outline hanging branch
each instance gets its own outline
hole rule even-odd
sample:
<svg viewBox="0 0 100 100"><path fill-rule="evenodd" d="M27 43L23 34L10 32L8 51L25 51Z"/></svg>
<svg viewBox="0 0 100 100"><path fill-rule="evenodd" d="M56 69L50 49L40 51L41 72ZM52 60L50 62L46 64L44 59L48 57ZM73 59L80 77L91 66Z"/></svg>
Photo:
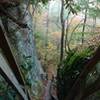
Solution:
<svg viewBox="0 0 100 100"><path fill-rule="evenodd" d="M73 20L76 16L75 14L71 19L68 25L70 26L68 27L70 27Z"/></svg>
<svg viewBox="0 0 100 100"><path fill-rule="evenodd" d="M70 39L68 43L70 44L70 43L72 39L72 37L75 31L78 27L80 24L84 19L82 19L75 27L72 31L71 34Z"/></svg>

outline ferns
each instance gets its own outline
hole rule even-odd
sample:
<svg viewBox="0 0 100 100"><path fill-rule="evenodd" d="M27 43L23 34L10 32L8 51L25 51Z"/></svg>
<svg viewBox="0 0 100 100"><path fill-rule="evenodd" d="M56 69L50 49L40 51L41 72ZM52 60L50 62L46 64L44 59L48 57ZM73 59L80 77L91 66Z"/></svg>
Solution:
<svg viewBox="0 0 100 100"><path fill-rule="evenodd" d="M94 51L90 49L92 48L87 48L83 50L79 52L80 51L70 51L68 54L67 58L62 62L60 70L58 72L58 78L59 76L58 83L58 87L60 91L59 90L60 94L59 94L60 96L60 100L63 100L63 97L64 99L66 92L67 94L73 85L76 79L80 74L80 73L84 67L86 63L87 63L93 52Z"/></svg>

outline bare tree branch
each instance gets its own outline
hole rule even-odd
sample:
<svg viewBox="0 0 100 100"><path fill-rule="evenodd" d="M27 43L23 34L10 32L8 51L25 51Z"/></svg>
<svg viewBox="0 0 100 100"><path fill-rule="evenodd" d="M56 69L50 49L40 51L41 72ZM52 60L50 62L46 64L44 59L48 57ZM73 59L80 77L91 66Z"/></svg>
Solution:
<svg viewBox="0 0 100 100"><path fill-rule="evenodd" d="M72 37L75 31L78 27L80 24L84 19L82 19L75 27L72 31L71 34L69 42L69 45L72 39Z"/></svg>

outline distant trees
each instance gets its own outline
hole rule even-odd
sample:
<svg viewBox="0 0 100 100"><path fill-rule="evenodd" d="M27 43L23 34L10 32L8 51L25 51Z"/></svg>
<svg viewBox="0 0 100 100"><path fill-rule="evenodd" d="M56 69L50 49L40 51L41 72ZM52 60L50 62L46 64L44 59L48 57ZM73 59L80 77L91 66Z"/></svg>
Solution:
<svg viewBox="0 0 100 100"><path fill-rule="evenodd" d="M81 35L82 33L81 38L81 44L85 43L84 42L84 41L86 34L85 34L87 31L89 26L91 28L93 33L94 33L96 25L96 18L100 16L98 12L100 11L99 6L100 1L98 0L91 1L89 0L76 0L78 1L70 0L72 1L66 0L68 1L64 1L64 3L63 7L64 5L63 9L64 7L63 13L64 11L63 16L61 19L63 18L63 21L62 20L61 22L62 29L60 30L65 30L63 31L65 32L61 31L62 33L61 40L63 39L64 41L64 43L61 41L61 47L63 47L64 49L64 50L62 49L61 48L60 56L61 54L60 58L61 57L63 53L61 52L65 50L66 53L71 49L70 46L70 42L72 41L73 33L75 33L75 30L78 29L79 26L81 26ZM79 23L79 24L75 26L75 27L72 31L70 34L69 30L71 26L70 27L71 21L71 16L75 16L76 14L76 16L80 13L82 13L83 17L82 21L81 19ZM90 18L88 17L93 18L93 27L92 24L90 26L88 22L87 24L87 19ZM66 11L67 16L65 19L64 17ZM62 9L61 7L61 11L62 13ZM76 17L72 18L72 21L74 18ZM64 23L63 25L62 22ZM64 32L64 37L63 35ZM62 38L63 36L64 38ZM62 46L64 45L64 47Z"/></svg>
<svg viewBox="0 0 100 100"><path fill-rule="evenodd" d="M60 12L61 26L62 26L61 29L61 46L60 50L61 48L60 53L60 61L64 60L63 59L64 52L66 52L66 53L70 50L68 38L68 35L69 31L68 33L69 29L70 24L69 26L70 23L69 22L69 17L71 13L74 14L76 14L76 10L74 8L74 1L72 0L68 0L64 1L66 0L61 0L61 14ZM64 18L66 10L65 12L65 10L66 8L68 13L67 14L67 18ZM67 24L66 22L67 20Z"/></svg>
<svg viewBox="0 0 100 100"><path fill-rule="evenodd" d="M76 1L79 3L76 4L76 8L80 9L79 10L79 12L83 12L84 16L83 24L82 33L82 45L84 42L84 38L85 30L87 26L87 22L86 24L87 20L88 17L93 18L93 28L91 25L91 28L93 31L92 30L93 34L95 29L96 23L96 17L100 16L99 15L99 13L98 13L100 10L98 5L100 2L99 0L92 0L94 1L88 0L80 0Z"/></svg>
<svg viewBox="0 0 100 100"><path fill-rule="evenodd" d="M92 73L93 67L94 69L96 65L100 60L99 52L100 48L100 46L94 54L94 56L90 55L92 56L91 59L87 60L86 64L84 65L83 63L83 69L81 73L78 73L78 72L78 68L75 67L81 67L80 66L80 62L81 60L82 59L78 60L80 58L79 56L77 57L75 62L74 61L75 59L73 58L77 55L75 55L71 58L68 57L73 55L71 55L72 52L76 52L73 50L77 50L76 48L72 49L71 50L69 45L73 35L75 32L75 31L79 26L80 24L81 28L81 36L80 40L81 42L81 46L83 46L85 41L85 36L86 36L85 32L87 32L89 34L87 27L87 26L91 28L93 30L92 32L94 33L96 25L96 19L99 15L100 9L98 5L100 4L100 0L92 0L94 1L88 0L65 0L61 0L61 14L60 16L62 29L61 27L61 41L60 56L60 60L61 62L58 68L57 79L58 77L58 84L60 83L61 86L58 85L58 94L59 100L82 100L86 99L86 98L99 90L99 83L100 77L98 77L94 83L89 86L86 86L85 88L84 81L85 83L87 79L86 79L89 73ZM71 14L74 15L74 14L78 15L76 14L81 13L82 15L82 19L74 28L70 33L69 29L70 23L69 19L68 19ZM67 13L67 17L68 18L64 19L64 11L65 7L69 13ZM93 18L93 23L91 22L91 26L89 22L88 24L87 21L89 17ZM75 78L75 81L73 81L74 77L75 77L75 73L79 74L80 75ZM66 50L67 56L64 60L64 57L65 55L64 50ZM64 91L65 93L65 98L60 97L60 95L64 95ZM71 60L73 63L72 65L74 68L71 68L70 63L71 65ZM68 83L71 85L71 88L69 89L67 82ZM67 20L67 24L66 26L68 27L65 27L65 20ZM74 70L72 77L70 74L72 74L71 71L72 71ZM71 34L69 39L68 34ZM62 88L62 91L59 90L59 88ZM75 72L75 68L76 68L77 70ZM58 73L62 73L62 77L61 74ZM67 73L66 75L63 73ZM77 44L76 47L78 48ZM76 64L76 62L77 62L79 63ZM70 80L70 81L67 80L71 79ZM65 92L68 91L68 93ZM68 87L67 89L65 88ZM66 48L67 46L67 50ZM82 62L84 62L83 60ZM61 77L61 81L60 79ZM72 86L71 84L72 82ZM65 87L64 85L65 83ZM92 25L93 24L93 27ZM75 64L77 65L74 65ZM63 66L64 65L66 66Z"/></svg>

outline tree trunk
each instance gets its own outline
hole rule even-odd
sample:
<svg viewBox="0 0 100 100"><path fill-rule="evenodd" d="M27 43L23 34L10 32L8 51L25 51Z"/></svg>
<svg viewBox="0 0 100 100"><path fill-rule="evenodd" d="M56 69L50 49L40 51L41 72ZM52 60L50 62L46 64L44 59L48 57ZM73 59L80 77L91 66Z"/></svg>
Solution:
<svg viewBox="0 0 100 100"><path fill-rule="evenodd" d="M70 12L69 10L67 17L67 28L64 30L66 30L65 39L65 51L67 54L69 50L70 52L70 44L68 40L68 36L69 28L70 24L69 26L69 18ZM67 45L67 49L66 47Z"/></svg>
<svg viewBox="0 0 100 100"><path fill-rule="evenodd" d="M96 23L96 15L93 19L93 31L91 32L95 33Z"/></svg>
<svg viewBox="0 0 100 100"><path fill-rule="evenodd" d="M61 0L61 14L60 12L61 24L62 27L61 32L61 46L60 57L60 61L64 60L63 59L64 47L64 38L65 28L64 17L63 19L64 11L64 0Z"/></svg>
<svg viewBox="0 0 100 100"><path fill-rule="evenodd" d="M84 34L86 25L87 17L87 7L85 10L85 16L83 25L82 34L82 45L84 42Z"/></svg>

